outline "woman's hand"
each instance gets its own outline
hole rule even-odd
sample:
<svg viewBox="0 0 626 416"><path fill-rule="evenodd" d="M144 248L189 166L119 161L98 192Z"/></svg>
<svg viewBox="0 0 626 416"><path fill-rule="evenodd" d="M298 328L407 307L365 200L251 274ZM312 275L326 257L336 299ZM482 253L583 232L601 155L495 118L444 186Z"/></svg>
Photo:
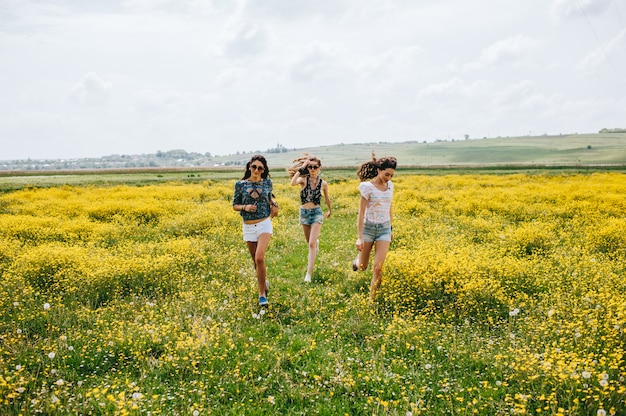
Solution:
<svg viewBox="0 0 626 416"><path fill-rule="evenodd" d="M302 177L302 175L306 175L308 172L307 167L309 164L309 159L305 160L301 166L298 170L299 173Z"/></svg>
<svg viewBox="0 0 626 416"><path fill-rule="evenodd" d="M355 244L358 251L361 251L363 248L363 242L361 238L357 238L356 243L357 244Z"/></svg>

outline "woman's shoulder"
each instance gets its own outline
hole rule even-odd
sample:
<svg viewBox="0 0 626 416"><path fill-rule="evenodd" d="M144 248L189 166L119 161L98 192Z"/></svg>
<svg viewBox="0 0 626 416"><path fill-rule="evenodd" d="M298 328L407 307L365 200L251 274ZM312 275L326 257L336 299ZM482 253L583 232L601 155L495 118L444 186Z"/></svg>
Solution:
<svg viewBox="0 0 626 416"><path fill-rule="evenodd" d="M361 194L367 197L369 195L376 189L370 181L364 181L359 183L358 188Z"/></svg>

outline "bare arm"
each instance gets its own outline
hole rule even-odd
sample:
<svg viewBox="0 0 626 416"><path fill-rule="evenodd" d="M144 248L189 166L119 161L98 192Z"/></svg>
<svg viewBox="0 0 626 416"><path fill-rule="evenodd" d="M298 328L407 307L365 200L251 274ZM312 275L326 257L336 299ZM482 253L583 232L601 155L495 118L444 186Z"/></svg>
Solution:
<svg viewBox="0 0 626 416"><path fill-rule="evenodd" d="M328 189L328 184L325 180L322 183L322 189L325 201L327 207L327 211L325 215L325 219L331 216L332 212L331 200L330 199Z"/></svg>
<svg viewBox="0 0 626 416"><path fill-rule="evenodd" d="M360 251L363 247L363 236L364 220L365 212L367 205L367 199L361 196L360 200L357 224L358 237L356 243L356 248Z"/></svg>
<svg viewBox="0 0 626 416"><path fill-rule="evenodd" d="M296 171L294 175L291 179L290 184L292 186L298 185L299 184L300 184L302 188L305 184L304 178L300 176L300 172L298 171Z"/></svg>
<svg viewBox="0 0 626 416"><path fill-rule="evenodd" d="M393 241L393 221L392 208L392 204L390 204L389 214L391 230L391 238Z"/></svg>
<svg viewBox="0 0 626 416"><path fill-rule="evenodd" d="M305 185L304 180L305 179L300 176L299 172L296 172L294 176L292 178L290 182L290 185L293 186L300 184L301 188L302 187Z"/></svg>

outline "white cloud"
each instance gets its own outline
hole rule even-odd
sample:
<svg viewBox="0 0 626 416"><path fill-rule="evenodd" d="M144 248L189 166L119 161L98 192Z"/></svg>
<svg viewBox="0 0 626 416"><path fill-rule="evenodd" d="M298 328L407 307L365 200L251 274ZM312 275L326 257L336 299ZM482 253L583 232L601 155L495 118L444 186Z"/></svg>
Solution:
<svg viewBox="0 0 626 416"><path fill-rule="evenodd" d="M346 12L349 7L351 2L348 0L299 0L295 1L289 0L246 0L245 5L246 14L255 15L259 15L263 17L286 19L308 19L312 16L322 16L325 18L335 18Z"/></svg>
<svg viewBox="0 0 626 416"><path fill-rule="evenodd" d="M535 82L528 80L523 80L517 83L505 86L494 93L488 107L493 109L490 115L493 119L504 118L515 122L519 126L523 126L517 132L517 134L527 134L527 130L532 130L535 122L535 133L542 134L543 132L538 129L540 120L550 120L550 117L554 117L555 109L561 105L558 97L546 95ZM533 114L532 118L527 117L528 114Z"/></svg>
<svg viewBox="0 0 626 416"><path fill-rule="evenodd" d="M613 65L613 61L611 57L615 57L626 54L626 29L624 30L604 45L599 46L588 54L581 62L579 67L586 69L593 69L603 65L606 65L608 60L608 65ZM616 67L615 69L619 71Z"/></svg>
<svg viewBox="0 0 626 416"><path fill-rule="evenodd" d="M470 96L476 94L479 90L485 86L485 82L479 81L469 84L468 84L461 78L456 76L447 81L429 85L422 89L418 94L418 99L425 100L434 98L439 99L445 99L447 100L462 96Z"/></svg>
<svg viewBox="0 0 626 416"><path fill-rule="evenodd" d="M477 61L470 63L465 66L466 69L477 70L485 69L500 65L509 64L518 64L527 59L529 55L537 46L537 41L529 36L518 34L496 42L484 49L480 57Z"/></svg>
<svg viewBox="0 0 626 416"><path fill-rule="evenodd" d="M188 8L189 12L194 15L233 13L240 8L239 1L235 0L187 0Z"/></svg>
<svg viewBox="0 0 626 416"><path fill-rule="evenodd" d="M573 18L588 16L599 15L603 13L613 4L614 0L555 0L552 6L552 12L559 17L570 18L575 17Z"/></svg>
<svg viewBox="0 0 626 416"><path fill-rule="evenodd" d="M510 85L499 91L495 94L493 102L495 105L500 107L505 106L509 107L515 105L533 94L535 90L536 86L532 81L524 80L514 85Z"/></svg>
<svg viewBox="0 0 626 416"><path fill-rule="evenodd" d="M126 8L138 12L142 12L166 9L173 6L176 2L169 0L121 0L121 4Z"/></svg>
<svg viewBox="0 0 626 416"><path fill-rule="evenodd" d="M359 87L364 88L371 88L378 92L390 92L395 88L406 86L414 84L421 69L424 52L422 48L418 46L395 46L380 54L358 57L353 65L353 69L359 81Z"/></svg>
<svg viewBox="0 0 626 416"><path fill-rule="evenodd" d="M69 98L73 102L86 105L95 106L106 104L109 99L112 89L111 84L105 81L95 73L89 72L83 76L82 80L72 88Z"/></svg>
<svg viewBox="0 0 626 416"><path fill-rule="evenodd" d="M290 75L293 80L304 82L309 82L322 79L335 78L340 72L342 67L341 58L349 53L347 50L339 45L331 45L316 43L309 46L305 52L291 65L290 71Z"/></svg>
<svg viewBox="0 0 626 416"><path fill-rule="evenodd" d="M214 81L214 86L221 88L226 88L231 87L238 88L242 86L243 81L250 78L249 70L247 68L239 67L232 67L230 68L226 68L220 72Z"/></svg>
<svg viewBox="0 0 626 416"><path fill-rule="evenodd" d="M178 91L161 91L149 90L147 91L143 91L137 96L134 108L135 111L149 113L167 113L175 111L183 105L183 97Z"/></svg>
<svg viewBox="0 0 626 416"><path fill-rule="evenodd" d="M247 22L239 22L230 28L220 52L232 58L245 58L252 57L261 53L269 47L269 35L266 29L262 26L255 23Z"/></svg>
<svg viewBox="0 0 626 416"><path fill-rule="evenodd" d="M536 111L541 113L549 109L553 102L553 100L551 97L547 97L542 94L533 94L524 98L520 103L519 108L523 110L532 111Z"/></svg>
<svg viewBox="0 0 626 416"><path fill-rule="evenodd" d="M308 131L319 128L319 120L310 117L308 118L300 118L292 120L286 124L286 131L300 132L299 133Z"/></svg>
<svg viewBox="0 0 626 416"><path fill-rule="evenodd" d="M83 155L144 153L175 148L218 154L273 147L278 142L290 147L374 140L427 140L470 133L473 137L534 132L596 131L603 127L622 124L626 90L621 73L626 73L625 30L619 16L626 16L624 2L592 0L522 0L461 2L449 0L197 0L53 0L0 0L0 92L0 139L11 138L11 146L3 146L2 157L75 157ZM579 1L589 20L574 18Z"/></svg>

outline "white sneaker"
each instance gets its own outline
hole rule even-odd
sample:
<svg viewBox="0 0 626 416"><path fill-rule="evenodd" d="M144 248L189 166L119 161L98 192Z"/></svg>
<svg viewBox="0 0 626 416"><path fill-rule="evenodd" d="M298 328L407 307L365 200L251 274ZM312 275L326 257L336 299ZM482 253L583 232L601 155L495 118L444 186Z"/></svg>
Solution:
<svg viewBox="0 0 626 416"><path fill-rule="evenodd" d="M307 273L304 278L304 282L309 283L311 282L311 276Z"/></svg>
<svg viewBox="0 0 626 416"><path fill-rule="evenodd" d="M360 254L358 252L357 255L355 259L351 262L352 270L354 271L358 271L359 269Z"/></svg>

